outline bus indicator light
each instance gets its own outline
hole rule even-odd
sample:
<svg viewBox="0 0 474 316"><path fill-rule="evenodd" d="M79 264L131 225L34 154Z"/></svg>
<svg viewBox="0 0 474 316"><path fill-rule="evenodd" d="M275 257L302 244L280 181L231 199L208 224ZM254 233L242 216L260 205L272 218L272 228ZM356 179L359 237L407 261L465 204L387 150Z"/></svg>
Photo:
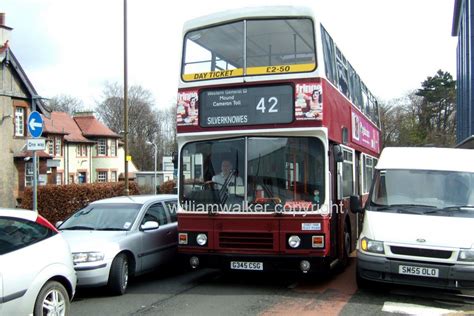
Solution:
<svg viewBox="0 0 474 316"><path fill-rule="evenodd" d="M312 247L315 248L324 248L324 236L312 236Z"/></svg>
<svg viewBox="0 0 474 316"><path fill-rule="evenodd" d="M187 245L188 243L188 234L186 233L179 233L179 244L182 245Z"/></svg>

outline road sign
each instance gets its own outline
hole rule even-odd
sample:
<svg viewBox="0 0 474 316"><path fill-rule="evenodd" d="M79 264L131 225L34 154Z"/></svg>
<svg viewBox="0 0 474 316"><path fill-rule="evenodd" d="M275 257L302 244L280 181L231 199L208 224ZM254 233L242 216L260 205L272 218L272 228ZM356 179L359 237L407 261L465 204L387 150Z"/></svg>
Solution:
<svg viewBox="0 0 474 316"><path fill-rule="evenodd" d="M33 138L37 138L41 136L43 129L43 120L41 116L38 111L32 111L28 118L28 129L30 134Z"/></svg>
<svg viewBox="0 0 474 316"><path fill-rule="evenodd" d="M40 150L44 150L46 149L45 140L44 138L35 138L31 139L28 139L27 142L27 150L37 151Z"/></svg>

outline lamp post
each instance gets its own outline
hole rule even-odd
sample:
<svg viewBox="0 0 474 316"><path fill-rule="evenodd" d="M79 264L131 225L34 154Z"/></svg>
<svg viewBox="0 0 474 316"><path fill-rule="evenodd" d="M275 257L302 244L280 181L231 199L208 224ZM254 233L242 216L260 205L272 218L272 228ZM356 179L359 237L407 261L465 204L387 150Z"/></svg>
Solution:
<svg viewBox="0 0 474 316"><path fill-rule="evenodd" d="M151 145L153 145L154 149L154 193L156 196L157 192L157 149L158 149L156 144L152 142L148 141L146 141L146 144Z"/></svg>
<svg viewBox="0 0 474 316"><path fill-rule="evenodd" d="M124 0L124 33L123 31L124 39L124 157L124 164L125 184L124 195L127 196L129 195L128 166L129 153L128 146L128 73L127 50L127 0Z"/></svg>

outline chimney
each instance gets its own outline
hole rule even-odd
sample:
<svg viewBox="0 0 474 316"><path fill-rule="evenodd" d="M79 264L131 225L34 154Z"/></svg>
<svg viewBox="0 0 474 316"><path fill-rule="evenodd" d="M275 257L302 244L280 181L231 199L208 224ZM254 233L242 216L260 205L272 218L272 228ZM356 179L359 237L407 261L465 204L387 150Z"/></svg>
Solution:
<svg viewBox="0 0 474 316"><path fill-rule="evenodd" d="M10 39L10 34L13 29L5 25L5 13L0 13L0 47L3 47L7 41L8 42Z"/></svg>
<svg viewBox="0 0 474 316"><path fill-rule="evenodd" d="M94 112L95 111L78 111L73 113L73 117L95 117Z"/></svg>

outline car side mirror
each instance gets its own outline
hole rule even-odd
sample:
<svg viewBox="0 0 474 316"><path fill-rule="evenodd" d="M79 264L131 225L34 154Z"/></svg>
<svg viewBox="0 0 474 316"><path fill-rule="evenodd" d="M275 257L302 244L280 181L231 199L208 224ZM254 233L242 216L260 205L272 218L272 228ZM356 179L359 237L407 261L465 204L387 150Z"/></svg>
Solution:
<svg viewBox="0 0 474 316"><path fill-rule="evenodd" d="M60 225L62 225L63 221L58 221L55 223L55 227L58 228L59 228Z"/></svg>
<svg viewBox="0 0 474 316"><path fill-rule="evenodd" d="M154 230L159 228L159 223L155 221L148 221L146 222L140 226L140 230L145 231Z"/></svg>
<svg viewBox="0 0 474 316"><path fill-rule="evenodd" d="M363 208L361 205L361 204L360 200L358 196L350 196L350 208L353 213L362 213L364 209Z"/></svg>

